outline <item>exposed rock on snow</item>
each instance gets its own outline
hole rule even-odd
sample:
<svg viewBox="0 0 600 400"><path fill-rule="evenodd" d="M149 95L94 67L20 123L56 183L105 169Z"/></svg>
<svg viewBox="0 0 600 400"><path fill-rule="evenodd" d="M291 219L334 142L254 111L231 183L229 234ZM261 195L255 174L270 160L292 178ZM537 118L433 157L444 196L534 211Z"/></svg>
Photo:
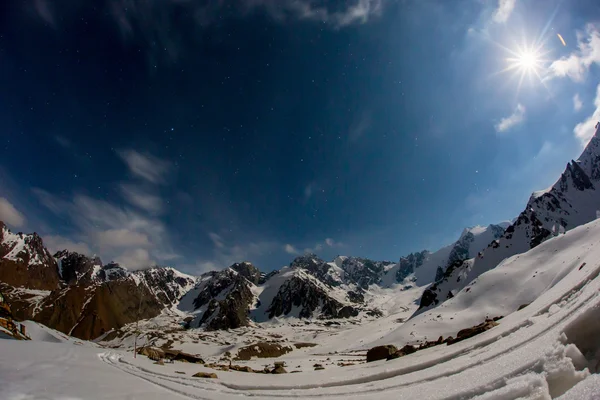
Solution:
<svg viewBox="0 0 600 400"><path fill-rule="evenodd" d="M367 353L366 358L367 362L370 362L387 359L390 356L398 351L394 345L383 345L381 346L377 346L370 349Z"/></svg>

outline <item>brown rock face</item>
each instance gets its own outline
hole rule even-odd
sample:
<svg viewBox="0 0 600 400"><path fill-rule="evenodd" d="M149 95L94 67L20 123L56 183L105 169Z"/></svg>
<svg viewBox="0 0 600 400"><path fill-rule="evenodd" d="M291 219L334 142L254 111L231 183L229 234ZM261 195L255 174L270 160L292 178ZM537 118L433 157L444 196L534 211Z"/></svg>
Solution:
<svg viewBox="0 0 600 400"><path fill-rule="evenodd" d="M110 330L141 319L151 318L158 315L164 307L149 291L145 286L137 286L133 279L124 279L111 282L105 282L99 285L90 287L81 285L75 286L52 292L44 302L39 313L33 316L34 320L75 337L86 340L95 339Z"/></svg>
<svg viewBox="0 0 600 400"><path fill-rule="evenodd" d="M35 233L28 235L22 233L14 234L0 221L0 281L14 287L22 287L30 289L43 290L53 290L59 287L60 278L59 277L57 263L44 246L41 237Z"/></svg>
<svg viewBox="0 0 600 400"><path fill-rule="evenodd" d="M377 346L370 349L367 353L367 362L371 362L381 360L387 359L391 354L397 353L397 348L393 345L385 345L381 346Z"/></svg>

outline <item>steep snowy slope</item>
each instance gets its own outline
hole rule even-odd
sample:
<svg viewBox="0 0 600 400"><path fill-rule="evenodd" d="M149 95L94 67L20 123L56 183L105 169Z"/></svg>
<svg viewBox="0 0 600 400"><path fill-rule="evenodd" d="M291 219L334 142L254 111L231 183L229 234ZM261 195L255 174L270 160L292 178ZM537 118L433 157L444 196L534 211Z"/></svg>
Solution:
<svg viewBox="0 0 600 400"><path fill-rule="evenodd" d="M436 307L410 319L407 323L375 343L396 343L401 346L407 343L423 340L434 340L441 336L455 335L461 329L479 324L487 317L491 318L513 314L529 314L544 302L546 292L550 291L557 285L566 285L563 279L567 276L577 284L580 278L587 277L593 270L593 278L600 273L600 258L596 258L600 252L600 221L595 221L586 225L575 228L566 233L550 239L526 253L515 255L504 260L495 268L480 275L452 298Z"/></svg>
<svg viewBox="0 0 600 400"><path fill-rule="evenodd" d="M432 253L425 251L418 253L413 253L406 257L402 257L399 262L392 268L387 270L382 280L382 287L390 287L397 283L401 283L406 279L413 281L419 286L425 286L440 279L443 273L451 264L474 257L481 251L493 240L501 237L509 223L502 223L497 225L490 225L486 227L477 226L465 229L457 241L437 251Z"/></svg>
<svg viewBox="0 0 600 400"><path fill-rule="evenodd" d="M528 251L554 235L595 220L600 212L600 124L597 131L577 161L571 161L557 182L550 188L532 195L525 209L499 239L491 242L482 254L464 263L454 265L445 270L444 277L423 294L421 301L421 307L431 307L451 297L484 272L496 267L505 258Z"/></svg>

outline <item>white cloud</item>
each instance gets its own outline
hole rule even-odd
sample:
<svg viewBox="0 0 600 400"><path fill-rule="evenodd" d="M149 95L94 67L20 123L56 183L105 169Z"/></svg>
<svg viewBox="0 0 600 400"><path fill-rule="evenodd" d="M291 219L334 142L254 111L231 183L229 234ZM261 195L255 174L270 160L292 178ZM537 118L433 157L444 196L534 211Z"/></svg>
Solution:
<svg viewBox="0 0 600 400"><path fill-rule="evenodd" d="M590 24L586 26L585 32L577 32L578 49L567 57L563 57L551 63L549 69L551 74L550 77L568 77L577 82L582 82L592 64L600 64L600 32L597 26Z"/></svg>
<svg viewBox="0 0 600 400"><path fill-rule="evenodd" d="M150 193L149 191L139 185L127 184L121 184L120 187L122 193L125 198L130 204L154 214L159 214L163 208L163 202L160 197Z"/></svg>
<svg viewBox="0 0 600 400"><path fill-rule="evenodd" d="M43 238L43 242L50 252L53 254L61 250L67 250L75 252L86 255L92 255L93 253L88 244L81 242L75 242L65 237L58 235L45 235Z"/></svg>
<svg viewBox="0 0 600 400"><path fill-rule="evenodd" d="M290 244L286 244L284 247L284 251L289 254L296 255L294 254L299 254L299 252L294 246Z"/></svg>
<svg viewBox="0 0 600 400"><path fill-rule="evenodd" d="M94 199L84 195L75 195L72 200L64 200L41 189L33 189L34 194L53 212L70 221L76 229L70 240L76 243L85 242L104 259L108 260L127 261L123 265L133 268L140 268L144 262L146 267L152 266L155 260L167 261L180 257L173 250L165 227L161 220L128 207L121 207L103 200Z"/></svg>
<svg viewBox="0 0 600 400"><path fill-rule="evenodd" d="M583 105L583 103L581 99L580 98L579 94L575 94L573 98L573 102L574 110L576 111L580 111Z"/></svg>
<svg viewBox="0 0 600 400"><path fill-rule="evenodd" d="M137 232L126 229L108 229L110 230L101 231L94 234L94 243L102 249L109 248L132 247L147 247L151 244L147 235L142 233Z"/></svg>
<svg viewBox="0 0 600 400"><path fill-rule="evenodd" d="M118 153L123 160L127 165L131 173L154 184L162 184L166 183L166 178L171 169L171 164L168 162L148 154L142 154L134 150L123 150Z"/></svg>
<svg viewBox="0 0 600 400"><path fill-rule="evenodd" d="M586 145L595 133L595 126L600 120L600 83L597 88L596 96L594 101L595 109L591 116L584 121L576 125L574 129L574 133L577 138L581 141L582 145Z"/></svg>
<svg viewBox="0 0 600 400"><path fill-rule="evenodd" d="M500 133L505 132L509 130L523 122L525 118L525 114L526 110L524 106L520 104L518 104L514 112L509 116L501 119L499 123L495 127L496 131Z"/></svg>
<svg viewBox="0 0 600 400"><path fill-rule="evenodd" d="M14 207L6 198L0 197L0 221L2 221L9 225L19 228L23 226L25 222L25 216Z"/></svg>
<svg viewBox="0 0 600 400"><path fill-rule="evenodd" d="M124 267L130 270L136 270L148 268L156 264L155 263L150 256L149 252L144 249L133 249L122 254L115 258L115 261Z"/></svg>
<svg viewBox="0 0 600 400"><path fill-rule="evenodd" d="M498 0L498 7L494 12L492 18L494 22L499 23L506 23L510 17L514 9L516 4L516 0Z"/></svg>

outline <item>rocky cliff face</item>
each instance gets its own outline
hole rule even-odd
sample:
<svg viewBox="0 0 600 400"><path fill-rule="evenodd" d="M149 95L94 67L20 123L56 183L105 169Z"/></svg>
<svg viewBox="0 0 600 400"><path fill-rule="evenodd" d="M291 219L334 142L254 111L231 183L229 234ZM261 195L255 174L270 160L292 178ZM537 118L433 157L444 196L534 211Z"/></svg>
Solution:
<svg viewBox="0 0 600 400"><path fill-rule="evenodd" d="M359 315L359 310L353 306L332 297L326 286L314 278L302 273L299 273L292 276L282 284L267 310L269 318L284 316L291 316L299 318L347 318Z"/></svg>
<svg viewBox="0 0 600 400"><path fill-rule="evenodd" d="M443 277L425 292L421 301L421 308L434 306L456 294L483 273L497 266L508 257L528 251L553 236L596 219L600 213L600 136L600 126L578 160L569 162L561 176L553 186L545 190L533 193L524 209L512 225L507 228L505 233L490 243L484 251L473 259L454 263L446 269Z"/></svg>
<svg viewBox="0 0 600 400"><path fill-rule="evenodd" d="M37 234L26 235L11 233L4 224L0 223L0 286L15 307L15 317L21 319L31 319L81 339L93 339L107 332L139 319L151 318L173 304L194 285L196 279L169 268L151 268L141 271L130 272L115 263L103 265L99 258L82 255L74 252L60 251L52 257Z"/></svg>
<svg viewBox="0 0 600 400"><path fill-rule="evenodd" d="M202 278L190 292L186 294L187 300L179 304L182 310L195 313L196 316L190 325L194 327L204 327L209 330L236 328L242 326L246 326L250 323L249 311L255 300L252 290L254 283L247 278L259 281L260 275L258 269L249 263L242 263L233 265L225 270L206 274Z"/></svg>
<svg viewBox="0 0 600 400"><path fill-rule="evenodd" d="M52 290L58 288L60 280L57 263L44 246L41 238L35 233L31 234L13 233L0 221L0 281L12 286L29 288L39 290Z"/></svg>

